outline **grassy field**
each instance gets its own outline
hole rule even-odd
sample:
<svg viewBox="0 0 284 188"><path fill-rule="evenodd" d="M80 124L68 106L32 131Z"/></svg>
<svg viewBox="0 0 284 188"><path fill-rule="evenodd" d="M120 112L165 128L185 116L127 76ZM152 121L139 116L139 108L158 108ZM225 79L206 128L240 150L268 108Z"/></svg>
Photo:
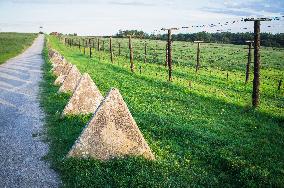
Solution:
<svg viewBox="0 0 284 188"><path fill-rule="evenodd" d="M4 63L7 60L19 54L28 47L30 46L37 35L38 34L24 33L0 33L0 64Z"/></svg>
<svg viewBox="0 0 284 188"><path fill-rule="evenodd" d="M261 85L261 106L257 109L250 108L251 94L251 83L244 85L243 69L229 69L226 61L218 61L218 69L214 66L205 66L196 74L193 66L180 65L174 67L174 79L172 83L166 82L167 72L161 63L145 64L141 61L135 61L136 73L130 73L128 60L125 56L115 57L115 63L111 65L108 53L95 51L91 59L84 55L76 47L70 48L65 46L57 38L48 37L50 45L64 55L66 59L77 66L81 72L89 73L104 96L112 86L120 90L133 116L155 155L157 160L152 162L139 158L132 158L119 159L103 162L91 159L86 160L70 159L64 158L84 126L89 120L90 116L60 118L60 114L68 101L70 95L57 93L58 87L53 85L55 78L50 71L51 67L50 62L44 65L44 80L41 85L42 89L41 102L46 114L47 137L50 144L50 151L46 159L51 161L53 166L60 174L65 187L178 187L201 186L235 187L244 186L272 186L281 187L284 183L284 129L284 102L283 91L277 91L277 84L268 79L264 79ZM263 68L262 77L276 77L283 76L283 63L270 58L268 63L271 67ZM221 50L222 46L228 52L233 52L237 49L243 50L243 46L220 45L206 44L216 50L215 54L217 53L227 54ZM282 54L277 52L284 49L269 49L265 54L269 57L276 57L281 60ZM210 64L205 60L210 58L210 54L203 53L203 65ZM45 47L44 54L47 62L47 51ZM139 71L138 66L141 66L141 75ZM229 79L225 78L228 71ZM191 45L186 43L180 45ZM188 82L192 83L190 88ZM189 50L194 51L193 47Z"/></svg>

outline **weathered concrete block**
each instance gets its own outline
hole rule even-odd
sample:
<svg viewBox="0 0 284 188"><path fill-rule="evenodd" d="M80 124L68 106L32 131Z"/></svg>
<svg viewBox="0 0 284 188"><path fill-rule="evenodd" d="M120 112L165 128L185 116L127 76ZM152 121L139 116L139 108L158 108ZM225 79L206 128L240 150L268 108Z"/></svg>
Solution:
<svg viewBox="0 0 284 188"><path fill-rule="evenodd" d="M62 60L62 57L56 56L54 54L54 56L50 58L50 60L53 66L54 65L56 64L58 60Z"/></svg>
<svg viewBox="0 0 284 188"><path fill-rule="evenodd" d="M56 59L51 60L51 64L53 69L57 67L57 66L61 66L63 63L63 59L58 58Z"/></svg>
<svg viewBox="0 0 284 188"><path fill-rule="evenodd" d="M62 85L59 89L59 92L71 92L73 93L81 77L81 74L75 65L73 65L68 74L64 80L63 84Z"/></svg>
<svg viewBox="0 0 284 188"><path fill-rule="evenodd" d="M48 50L48 54L51 59L56 53L58 55L59 54L58 51L57 51L54 49L49 47Z"/></svg>
<svg viewBox="0 0 284 188"><path fill-rule="evenodd" d="M54 63L54 61L58 59L61 59L61 61L64 57L60 54L58 52L54 52L50 58L50 59L53 65Z"/></svg>
<svg viewBox="0 0 284 188"><path fill-rule="evenodd" d="M52 64L53 67L55 67L62 64L64 60L64 57L62 56L55 56L50 59L50 60Z"/></svg>
<svg viewBox="0 0 284 188"><path fill-rule="evenodd" d="M111 89L111 90L95 112L91 120L87 125L81 134L68 154L68 157L77 157L81 158L90 157L101 160L107 160L112 158L128 156L142 156L150 160L154 160L154 156L151 151L143 136L138 127L121 95L117 89Z"/></svg>
<svg viewBox="0 0 284 188"><path fill-rule="evenodd" d="M102 101L103 97L95 84L91 78L86 72L81 78L78 83L74 92L68 103L65 107L62 116L68 115L72 115L87 114L94 113Z"/></svg>
<svg viewBox="0 0 284 188"><path fill-rule="evenodd" d="M67 76L68 75L59 75L54 82L54 85L58 86L62 85L62 84Z"/></svg>
<svg viewBox="0 0 284 188"><path fill-rule="evenodd" d="M57 76L57 77L61 74L65 67L68 62L64 59L62 60L61 61L61 62L57 64L57 65L52 68L52 70L53 74Z"/></svg>
<svg viewBox="0 0 284 188"><path fill-rule="evenodd" d="M51 58L56 54L54 53L58 53L53 49L48 49L48 54L49 58Z"/></svg>
<svg viewBox="0 0 284 188"><path fill-rule="evenodd" d="M67 62L64 67L61 71L60 75L58 76L54 83L56 85L61 85L64 81L66 77L71 69L73 65Z"/></svg>
<svg viewBox="0 0 284 188"><path fill-rule="evenodd" d="M49 49L48 51L48 55L49 59L57 58L61 58L61 60L63 56L57 51L54 49Z"/></svg>

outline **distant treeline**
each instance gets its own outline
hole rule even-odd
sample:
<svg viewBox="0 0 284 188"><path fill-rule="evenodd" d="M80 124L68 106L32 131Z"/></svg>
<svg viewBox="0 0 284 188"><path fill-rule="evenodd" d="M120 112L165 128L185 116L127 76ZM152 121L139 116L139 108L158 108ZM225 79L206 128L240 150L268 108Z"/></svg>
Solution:
<svg viewBox="0 0 284 188"><path fill-rule="evenodd" d="M253 33L245 32L247 33L233 33L227 32L217 33L197 32L199 33L185 34L173 34L172 37L174 41L187 41L192 42L197 40L201 40L205 42L217 43L234 44L241 45L245 44L245 41L249 40L253 40ZM262 46L273 47L284 47L284 33L277 34L265 33L261 33L261 44ZM155 39L163 40L167 40L167 34L159 34L157 35L145 33L146 32L135 30L126 30L124 31L120 30L116 35L116 37L126 37L131 34L134 38Z"/></svg>

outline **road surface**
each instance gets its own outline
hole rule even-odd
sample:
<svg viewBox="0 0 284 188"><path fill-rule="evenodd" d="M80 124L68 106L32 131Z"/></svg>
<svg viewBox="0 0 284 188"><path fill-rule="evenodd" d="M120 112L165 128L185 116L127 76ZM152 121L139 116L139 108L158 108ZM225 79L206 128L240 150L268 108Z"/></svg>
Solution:
<svg viewBox="0 0 284 188"><path fill-rule="evenodd" d="M40 108L39 99L39 84L42 78L41 66L44 62L41 54L44 43L44 36L40 35L34 42L33 45L20 55L8 61L0 66L0 188L19 187L25 187L29 188L36 187L58 187L59 181L57 175L42 158L48 151L48 145L42 141L44 114Z"/></svg>

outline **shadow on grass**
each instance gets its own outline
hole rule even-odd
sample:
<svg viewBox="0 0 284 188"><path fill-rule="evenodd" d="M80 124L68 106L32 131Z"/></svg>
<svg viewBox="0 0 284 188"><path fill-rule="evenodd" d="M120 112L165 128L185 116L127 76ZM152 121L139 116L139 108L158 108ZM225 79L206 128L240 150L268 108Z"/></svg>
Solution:
<svg viewBox="0 0 284 188"><path fill-rule="evenodd" d="M58 87L52 85L54 78L48 70L52 67L48 64L44 65L44 81L42 85L42 104L47 115L46 120L51 149L48 156L52 163L54 168L60 172L65 187L177 187L200 186L280 186L283 182L281 169L283 161L280 157L284 155L283 142L278 138L283 138L283 129L279 126L283 119L259 112L252 109L248 109L213 98L201 96L191 92L187 88L137 75L115 65L94 63L93 69L85 68L87 72L98 81L105 92L109 90L109 84L120 89L136 121L157 157L157 161L149 161L139 158L130 157L123 159L117 159L105 162L89 159L85 160L73 159L66 159L65 156L79 135L83 127L89 120L89 116L60 118L61 113L68 100L69 96L64 94L57 94ZM82 68L87 59L82 58ZM94 71L103 70L103 73L95 72Z"/></svg>

